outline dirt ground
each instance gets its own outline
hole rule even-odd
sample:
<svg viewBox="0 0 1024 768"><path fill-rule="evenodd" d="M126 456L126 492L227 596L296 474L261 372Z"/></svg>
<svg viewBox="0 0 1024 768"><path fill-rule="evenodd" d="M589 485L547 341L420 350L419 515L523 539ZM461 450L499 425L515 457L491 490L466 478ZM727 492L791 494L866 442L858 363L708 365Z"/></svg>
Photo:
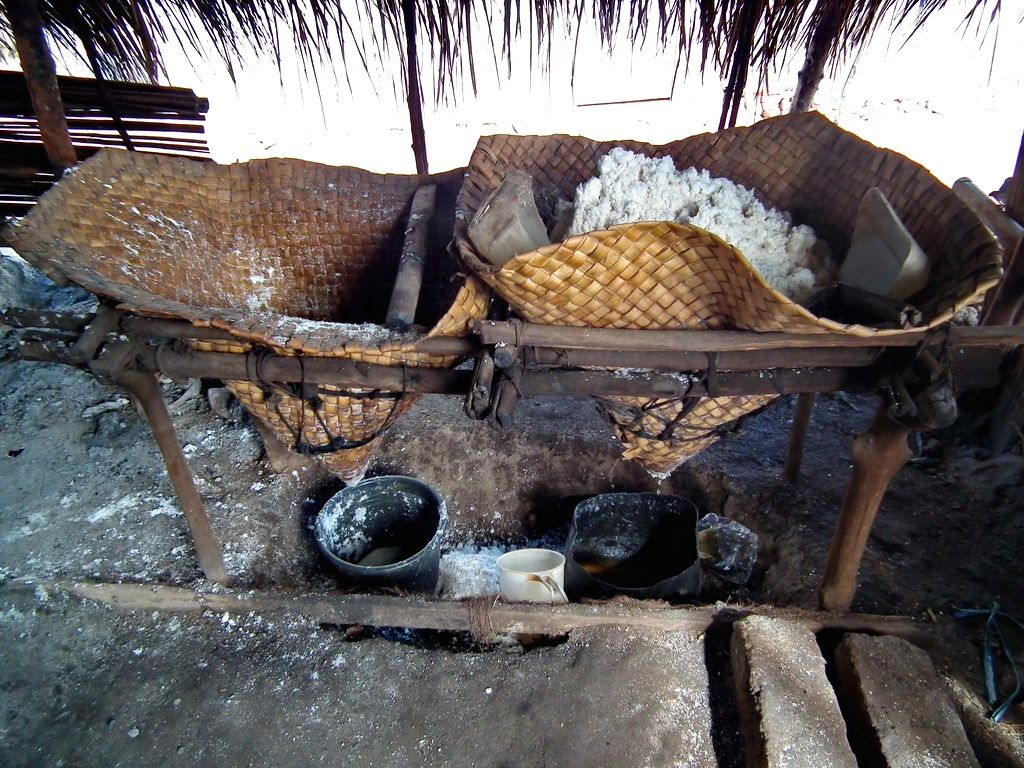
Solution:
<svg viewBox="0 0 1024 768"><path fill-rule="evenodd" d="M576 644L526 652L426 649L422 637L394 631L351 643L339 628L257 616L206 615L201 618L119 615L39 590L33 598L0 600L0 688L3 692L0 763L7 765L302 765L343 760L366 765L498 765L509 733L541 741L551 738L549 715L523 718L509 731L515 700L492 708L501 728L467 698L502 685L540 691L580 679L563 676ZM868 424L876 406L870 397L821 396L815 409L801 481L793 487L780 478L794 401L784 396L662 482L619 457L619 447L589 400L552 399L523 402L514 429L501 433L466 419L456 398L424 397L386 436L369 474L398 473L420 477L446 498L452 516L446 544L537 541L559 546L575 503L598 492L650 490L684 495L701 508L738 520L760 536L759 560L750 584L739 588L709 581L702 598L812 608L849 469L849 439ZM62 577L174 584L204 588L183 519L144 420L120 392L70 368L16 361L0 368L0 579ZM1018 616L1024 615L1019 554L1024 540L1024 460L1018 452L996 458L947 436L925 436L916 459L898 475L885 499L865 556L854 610L912 616L929 622L945 645L936 659L948 680L981 696L981 627L952 620L954 607L983 608L996 601ZM242 585L322 589L338 583L316 554L309 535L309 519L340 485L311 464L280 475L271 471L256 432L241 413L216 416L200 396L173 416L232 573ZM612 728L626 706L612 676L574 716L578 728ZM629 733L651 735L636 764L663 765L664 709L639 708ZM664 701L667 682L648 659L650 672L629 689L638 702ZM714 725L719 764L739 764L729 744L736 724L719 710ZM168 400L180 395L185 385L166 383ZM569 764L550 753L535 764Z"/></svg>

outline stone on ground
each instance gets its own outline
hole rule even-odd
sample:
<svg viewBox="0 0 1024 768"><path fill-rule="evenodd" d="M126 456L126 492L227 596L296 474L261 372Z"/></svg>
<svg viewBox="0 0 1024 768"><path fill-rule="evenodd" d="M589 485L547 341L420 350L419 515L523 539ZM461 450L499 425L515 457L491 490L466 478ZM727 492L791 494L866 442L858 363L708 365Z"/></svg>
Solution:
<svg viewBox="0 0 1024 768"><path fill-rule="evenodd" d="M850 634L843 639L836 652L836 668L840 689L854 719L858 726L858 745L862 745L863 753L872 763L890 768L915 768L922 765L931 768L975 768L979 765L969 743L963 726L926 652L902 639L894 637Z"/></svg>
<svg viewBox="0 0 1024 768"><path fill-rule="evenodd" d="M798 625L782 620L752 615L735 624L732 642L732 662L747 764L753 768L857 768L857 763L848 741L845 723L835 694L826 674L824 661L813 633Z"/></svg>

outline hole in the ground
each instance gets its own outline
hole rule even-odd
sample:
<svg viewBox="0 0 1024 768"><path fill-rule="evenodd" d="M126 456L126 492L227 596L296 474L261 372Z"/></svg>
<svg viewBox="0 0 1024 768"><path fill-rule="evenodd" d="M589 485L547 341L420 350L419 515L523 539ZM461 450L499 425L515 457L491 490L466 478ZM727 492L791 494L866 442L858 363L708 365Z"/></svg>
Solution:
<svg viewBox="0 0 1024 768"><path fill-rule="evenodd" d="M341 625L321 622L320 629L342 632L346 641L353 642L370 639L380 639L425 650L441 650L454 653L483 653L519 645L524 652L561 645L568 640L568 634L551 635L523 634L499 636L492 642L481 642L465 631L418 629L399 627L373 627L361 625Z"/></svg>
<svg viewBox="0 0 1024 768"><path fill-rule="evenodd" d="M710 626L704 635L704 653L709 685L709 703L711 714L712 740L718 766L722 768L744 768L743 744L732 669L730 648L732 636L732 625L726 622Z"/></svg>
<svg viewBox="0 0 1024 768"><path fill-rule="evenodd" d="M22 454L25 448L18 448L16 449L12 449L7 452L8 457L15 458Z"/></svg>

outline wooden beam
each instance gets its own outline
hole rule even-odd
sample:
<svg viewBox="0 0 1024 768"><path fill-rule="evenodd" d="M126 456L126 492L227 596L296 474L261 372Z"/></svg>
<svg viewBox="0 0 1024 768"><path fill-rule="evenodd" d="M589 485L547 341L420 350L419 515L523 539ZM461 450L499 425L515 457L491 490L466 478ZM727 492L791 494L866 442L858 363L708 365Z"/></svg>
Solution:
<svg viewBox="0 0 1024 768"><path fill-rule="evenodd" d="M435 204L437 187L433 185L417 188L413 198L401 256L387 311L385 325L403 331L408 329L414 322L422 285L424 267L426 259L429 228Z"/></svg>
<svg viewBox="0 0 1024 768"><path fill-rule="evenodd" d="M39 126L43 142L50 164L57 169L66 169L77 164L77 156L71 140L62 104L55 66L45 35L42 17L36 0L3 0L9 22L14 36L20 62Z"/></svg>
<svg viewBox="0 0 1024 768"><path fill-rule="evenodd" d="M115 610L199 614L208 611L214 613L277 613L309 619L324 624L463 631L485 628L489 634L526 634L559 635L581 628L599 626L626 626L661 631L702 631L716 624L729 624L751 615L764 615L797 623L813 632L829 629L894 635L925 644L933 644L929 635L908 617L831 613L757 606L650 607L639 601L623 602L579 603L557 606L504 602L490 597L463 601L443 601L422 598L364 594L311 593L265 590L198 592L186 588L146 584L79 582L67 580L13 580L0 585L0 595L35 597L37 587L112 606Z"/></svg>
<svg viewBox="0 0 1024 768"><path fill-rule="evenodd" d="M553 326L515 321L478 320L474 324L474 331L485 344L503 343L518 346L533 346L564 349L618 350L640 352L690 352L715 353L762 350L830 349L912 347L927 339L925 331L905 331L864 337L835 333L791 333L726 330L639 330ZM959 347L1010 345L1024 345L1024 328L986 327L952 327L948 329L948 342Z"/></svg>
<svg viewBox="0 0 1024 768"><path fill-rule="evenodd" d="M805 393L798 396L791 429L790 438L784 470L784 478L791 483L795 483L798 479L804 453L806 438L815 400L815 393Z"/></svg>
<svg viewBox="0 0 1024 768"><path fill-rule="evenodd" d="M892 479L912 456L906 441L910 430L886 417L880 410L869 429L854 439L852 453L854 472L844 497L839 519L828 556L820 599L822 609L832 611L848 611L857 588L857 577L864 551L882 499Z"/></svg>
<svg viewBox="0 0 1024 768"><path fill-rule="evenodd" d="M222 550L212 528L167 410L163 397L154 375L146 372L122 371L115 375L115 381L129 392L142 407L156 442L164 459L167 471L180 503L187 525L195 546L200 567L207 578L225 586L231 582L224 564Z"/></svg>

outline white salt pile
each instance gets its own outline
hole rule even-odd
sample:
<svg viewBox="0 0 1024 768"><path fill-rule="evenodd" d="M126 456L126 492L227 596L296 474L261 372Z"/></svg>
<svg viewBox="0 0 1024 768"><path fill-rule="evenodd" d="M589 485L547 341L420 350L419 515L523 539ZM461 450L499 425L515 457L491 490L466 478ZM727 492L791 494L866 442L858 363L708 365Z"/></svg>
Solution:
<svg viewBox="0 0 1024 768"><path fill-rule="evenodd" d="M724 178L716 178L692 168L678 171L671 158L654 159L620 148L614 148L599 161L599 175L578 186L571 234L579 234L620 224L641 221L670 221L693 224L717 235L738 249L771 286L795 301L804 301L813 289L830 281L831 275L814 272L812 254L818 240L812 229L803 225L793 226L788 215L764 206L751 191Z"/></svg>
<svg viewBox="0 0 1024 768"><path fill-rule="evenodd" d="M437 592L440 597L456 600L481 596L498 595L499 587L496 559L508 550L500 547L478 547L470 545L462 545L441 556Z"/></svg>

